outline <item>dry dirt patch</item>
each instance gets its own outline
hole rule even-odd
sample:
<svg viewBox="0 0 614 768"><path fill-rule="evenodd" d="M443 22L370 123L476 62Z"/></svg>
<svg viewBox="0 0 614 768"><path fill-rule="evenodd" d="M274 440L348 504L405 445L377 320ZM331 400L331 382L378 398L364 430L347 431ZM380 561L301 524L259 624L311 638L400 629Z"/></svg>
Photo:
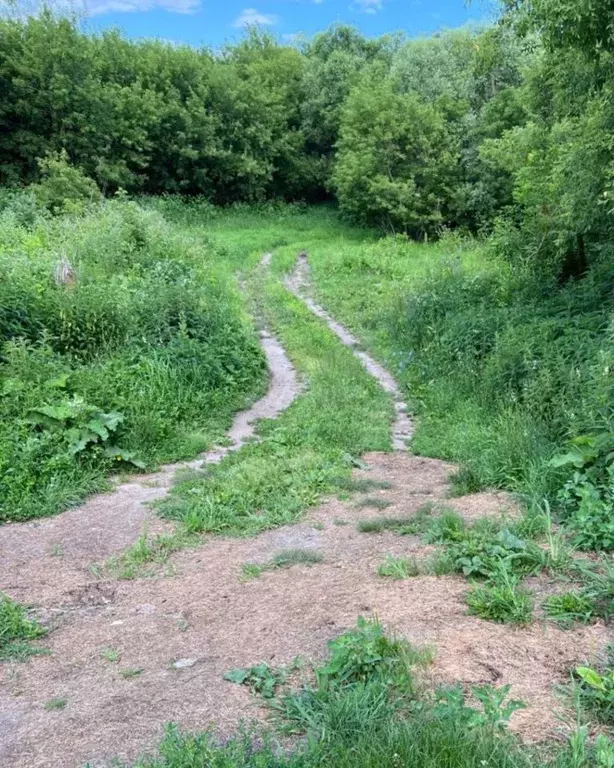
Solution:
<svg viewBox="0 0 614 768"><path fill-rule="evenodd" d="M530 708L514 715L513 726L529 739L546 738L557 725L556 713L560 706L552 685L565 680L570 666L597 653L608 640L608 631L601 625L565 631L540 623L524 630L491 624L466 615L462 596L468 584L458 577L424 577L395 582L378 578L373 571L386 554L424 553L420 539L387 533L371 535L358 533L355 522L381 514L404 517L416 511L425 499L456 507L462 515L498 514L511 503L505 496L483 493L457 500L447 498L446 478L451 467L445 463L398 453L367 455L370 471L356 471L355 476L392 482L392 488L375 492L393 504L383 511L358 508L353 500L330 499L312 511L302 523L267 532L248 540L212 538L198 551L185 551L172 556L177 575L130 582L100 582L83 577L78 591L58 579L49 584L32 584L24 593L30 601L41 604L40 593L45 593L44 610L72 610L71 616L44 640L53 655L33 658L28 664L3 664L0 691L0 760L6 768L62 768L89 762L104 767L114 755L128 760L157 742L164 723L171 720L194 730L213 726L228 734L241 719L265 716L245 689L222 680L227 669L265 661L273 665L287 664L297 655L313 661L325 657L327 640L355 624L357 615L377 615L389 629L417 644L431 644L437 651L430 673L434 682L512 684L512 696L524 699ZM257 580L240 581L243 562L267 562L279 549L312 548L323 554L323 563L263 573ZM58 696L68 701L63 711L47 712L43 703ZM119 661L109 662L103 655L105 648L119 652ZM143 670L131 677L122 677L122 670ZM176 660L189 661L177 670Z"/></svg>

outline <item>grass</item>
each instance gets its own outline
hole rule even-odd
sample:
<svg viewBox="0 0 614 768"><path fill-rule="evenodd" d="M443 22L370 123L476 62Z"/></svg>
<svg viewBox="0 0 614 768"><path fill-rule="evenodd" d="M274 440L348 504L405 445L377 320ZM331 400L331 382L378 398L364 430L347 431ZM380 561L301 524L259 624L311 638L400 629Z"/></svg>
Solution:
<svg viewBox="0 0 614 768"><path fill-rule="evenodd" d="M434 506L431 504L424 504L412 516L399 518L385 517L374 518L369 520L361 521L357 524L357 531L364 533L381 533L385 531L392 531L404 535L416 535L424 533L428 530L431 524Z"/></svg>
<svg viewBox="0 0 614 768"><path fill-rule="evenodd" d="M571 625L575 622L582 623L588 623L593 617L594 606L588 597L578 592L571 591L558 595L554 595L547 597L543 603L543 609L546 616L555 621L565 626Z"/></svg>
<svg viewBox="0 0 614 768"><path fill-rule="evenodd" d="M43 649L31 646L30 641L46 635L46 630L35 621L28 618L26 608L12 600L7 596L0 593L0 661L13 659L20 661L26 660L30 656L47 652Z"/></svg>
<svg viewBox="0 0 614 768"><path fill-rule="evenodd" d="M500 578L484 585L475 585L465 594L465 601L468 607L468 613L483 619L499 623L507 623L519 625L527 625L532 621L533 611L533 602L531 594L517 583L514 579L505 574Z"/></svg>
<svg viewBox="0 0 614 768"><path fill-rule="evenodd" d="M357 509L371 508L381 510L386 509L394 504L390 501L379 497L366 497L356 501L355 505Z"/></svg>
<svg viewBox="0 0 614 768"><path fill-rule="evenodd" d="M195 455L223 435L235 411L262 392L267 380L264 362L228 268L212 257L213 245L135 203L115 200L87 214L53 218L36 216L30 226L23 225L5 208L0 217L0 523L53 514L80 501L89 493L107 487L107 475ZM77 277L70 290L51 279L61 252L71 263Z"/></svg>
<svg viewBox="0 0 614 768"><path fill-rule="evenodd" d="M138 667L132 668L124 668L119 670L120 676L125 679L131 679L135 678L139 676L144 672L144 668Z"/></svg>
<svg viewBox="0 0 614 768"><path fill-rule="evenodd" d="M218 766L228 768L381 768L481 768L603 768L614 751L604 740L590 742L586 729L576 728L566 744L562 739L543 748L524 745L506 727L511 716L523 703L508 699L509 687L476 686L470 691L472 705L461 687L443 688L432 694L421 685L422 670L432 660L432 653L386 635L379 623L360 619L357 627L330 641L328 657L297 690L286 686L285 674L264 664L228 671L227 679L247 686L267 703L276 715L274 731L261 731L243 727L234 737L221 741L213 732L187 733L168 725L158 756L141 758L134 768L181 768L185 766Z"/></svg>
<svg viewBox="0 0 614 768"><path fill-rule="evenodd" d="M294 521L306 508L315 504L326 493L336 489L353 487L350 477L354 459L369 450L390 450L390 425L393 415L391 402L348 350L341 346L332 333L274 279L254 277L251 282L252 300L269 325L276 331L299 373L308 380L309 388L277 420L259 423L258 431L262 442L248 445L209 469L205 476L190 477L175 484L169 496L158 504L160 513L193 533L251 534ZM373 483L360 484L372 488Z"/></svg>
<svg viewBox="0 0 614 768"><path fill-rule="evenodd" d="M323 556L318 552L313 550L299 549L290 549L277 552L269 562L263 564L247 563L243 564L241 570L241 579L245 581L257 578L265 571L273 571L281 569L290 568L297 565L315 565L323 562Z"/></svg>
<svg viewBox="0 0 614 768"><path fill-rule="evenodd" d="M104 648L100 650L100 655L102 659L110 663L117 664L121 659L121 654L118 650L110 648Z"/></svg>
<svg viewBox="0 0 614 768"><path fill-rule="evenodd" d="M396 557L391 555L387 555L385 561L378 566L376 571L378 576L398 580L406 579L420 575L421 570L415 558Z"/></svg>
<svg viewBox="0 0 614 768"><path fill-rule="evenodd" d="M64 709L67 705L67 699L58 697L59 698L53 698L44 703L44 709L47 711L60 711Z"/></svg>

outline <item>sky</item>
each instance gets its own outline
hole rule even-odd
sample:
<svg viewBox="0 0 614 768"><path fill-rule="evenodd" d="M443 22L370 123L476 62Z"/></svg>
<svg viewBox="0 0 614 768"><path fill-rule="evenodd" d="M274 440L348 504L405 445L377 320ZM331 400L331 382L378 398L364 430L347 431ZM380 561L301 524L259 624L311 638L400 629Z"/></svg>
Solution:
<svg viewBox="0 0 614 768"><path fill-rule="evenodd" d="M292 42L299 34L308 37L337 21L355 26L364 34L370 36L401 30L412 36L430 33L442 28L458 27L466 23L482 22L492 17L492 0L473 0L468 6L464 0L86 0L88 16L85 26L92 31L118 26L128 37L156 37L175 43L185 43L196 46L216 47L239 38L247 25L254 24L267 29L283 41Z"/></svg>

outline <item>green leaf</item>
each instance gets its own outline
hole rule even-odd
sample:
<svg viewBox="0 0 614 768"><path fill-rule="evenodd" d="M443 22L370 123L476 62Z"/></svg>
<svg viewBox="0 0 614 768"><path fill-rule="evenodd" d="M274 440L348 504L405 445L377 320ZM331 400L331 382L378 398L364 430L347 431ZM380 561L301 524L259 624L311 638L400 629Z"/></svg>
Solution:
<svg viewBox="0 0 614 768"><path fill-rule="evenodd" d="M61 426L74 415L73 410L69 405L61 404L56 406L46 405L29 410L31 415L30 419L33 423L40 424L47 426Z"/></svg>
<svg viewBox="0 0 614 768"><path fill-rule="evenodd" d="M592 688L602 691L606 691L606 687L602 678L595 670L585 667L577 667L575 671L580 678L584 682Z"/></svg>
<svg viewBox="0 0 614 768"><path fill-rule="evenodd" d="M92 419L86 424L86 428L95 433L104 441L108 440L109 435L109 431L103 422L97 419Z"/></svg>
<svg viewBox="0 0 614 768"><path fill-rule="evenodd" d="M86 449L90 443L94 443L98 442L99 437L95 432L80 430L71 430L73 438L69 446L69 450L72 455L79 453Z"/></svg>
<svg viewBox="0 0 614 768"><path fill-rule="evenodd" d="M244 684L248 678L250 674L250 670L243 668L234 668L224 673L224 680L237 684Z"/></svg>

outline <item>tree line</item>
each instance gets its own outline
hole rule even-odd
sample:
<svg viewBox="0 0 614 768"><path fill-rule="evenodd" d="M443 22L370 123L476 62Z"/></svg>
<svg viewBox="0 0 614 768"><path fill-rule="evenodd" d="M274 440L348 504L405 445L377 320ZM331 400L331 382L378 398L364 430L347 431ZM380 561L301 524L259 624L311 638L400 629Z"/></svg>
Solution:
<svg viewBox="0 0 614 768"><path fill-rule="evenodd" d="M46 12L24 20L6 19L0 22L0 182L7 187L32 183L62 156L94 181L105 194L124 189L129 193L202 195L217 204L273 198L314 201L335 197L341 210L353 220L420 238L437 236L445 227L494 233L493 242L516 264L561 280L582 274L610 234L614 197L614 112L613 101L614 1L520 0L503 0L499 22L483 29L462 28L415 40L394 34L369 40L350 27L334 26L298 46L283 45L261 31L251 30L237 43L216 51L149 40L130 41L116 31L85 35L73 20Z"/></svg>

